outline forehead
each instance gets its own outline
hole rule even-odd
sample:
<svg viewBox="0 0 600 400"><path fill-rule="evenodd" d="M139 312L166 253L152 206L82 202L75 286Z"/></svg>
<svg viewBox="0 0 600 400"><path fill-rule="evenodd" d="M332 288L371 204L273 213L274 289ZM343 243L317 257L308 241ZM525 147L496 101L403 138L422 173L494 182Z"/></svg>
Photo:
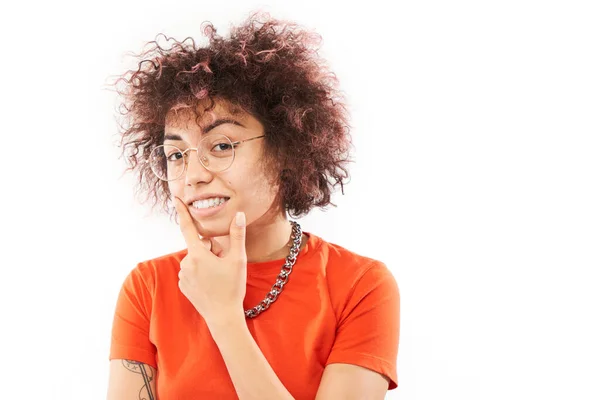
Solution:
<svg viewBox="0 0 600 400"><path fill-rule="evenodd" d="M222 100L215 100L215 107L209 110L205 110L211 103L207 100L198 103L194 108L185 106L176 105L169 110L165 119L165 126L195 131L200 131L202 127L209 125L220 118L231 118L241 121L247 121L251 116L239 107L229 102Z"/></svg>

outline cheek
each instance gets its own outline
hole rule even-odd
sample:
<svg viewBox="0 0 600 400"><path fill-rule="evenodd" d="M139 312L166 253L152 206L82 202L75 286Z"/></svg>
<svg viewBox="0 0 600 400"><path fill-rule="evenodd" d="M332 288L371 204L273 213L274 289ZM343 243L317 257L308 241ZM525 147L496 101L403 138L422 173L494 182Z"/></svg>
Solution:
<svg viewBox="0 0 600 400"><path fill-rule="evenodd" d="M168 184L171 200L174 200L175 195L176 196L182 199L184 195L183 190L183 186L182 184L175 181L176 182L169 182Z"/></svg>
<svg viewBox="0 0 600 400"><path fill-rule="evenodd" d="M254 183L253 191L254 201L260 203L261 206L268 208L272 203L274 201L278 191L278 188L270 181L269 181L265 175L260 175L259 178L257 173L257 176L253 183Z"/></svg>
<svg viewBox="0 0 600 400"><path fill-rule="evenodd" d="M250 169L246 169L247 173L226 179L230 187L234 189L236 193L240 196L242 201L246 203L251 203L263 205L268 207L271 203L277 193L277 188L273 187L261 169L254 168Z"/></svg>

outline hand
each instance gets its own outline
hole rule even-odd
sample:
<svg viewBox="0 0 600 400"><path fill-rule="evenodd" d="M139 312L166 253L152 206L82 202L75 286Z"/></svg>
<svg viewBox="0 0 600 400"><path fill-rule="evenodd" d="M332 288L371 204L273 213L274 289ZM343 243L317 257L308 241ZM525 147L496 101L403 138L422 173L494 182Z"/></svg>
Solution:
<svg viewBox="0 0 600 400"><path fill-rule="evenodd" d="M234 317L239 313L243 318L243 302L246 291L247 269L247 258L245 246L246 227L244 213L240 211L242 226L237 226L235 217L230 225L230 244L229 251L220 257L211 252L213 244L211 239L201 239L187 208L181 200L174 195L175 208L180 218L180 227L188 248L188 254L180 261L179 286L180 290L209 324Z"/></svg>

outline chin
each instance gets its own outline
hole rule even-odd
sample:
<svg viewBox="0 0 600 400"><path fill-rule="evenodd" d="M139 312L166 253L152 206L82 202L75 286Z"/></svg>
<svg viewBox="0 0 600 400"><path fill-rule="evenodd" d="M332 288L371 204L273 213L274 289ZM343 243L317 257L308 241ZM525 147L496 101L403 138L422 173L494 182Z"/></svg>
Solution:
<svg viewBox="0 0 600 400"><path fill-rule="evenodd" d="M194 220L195 225L199 234L203 237L214 237L230 235L229 234L230 223L223 218L219 218L212 220L205 220L201 222L197 220Z"/></svg>

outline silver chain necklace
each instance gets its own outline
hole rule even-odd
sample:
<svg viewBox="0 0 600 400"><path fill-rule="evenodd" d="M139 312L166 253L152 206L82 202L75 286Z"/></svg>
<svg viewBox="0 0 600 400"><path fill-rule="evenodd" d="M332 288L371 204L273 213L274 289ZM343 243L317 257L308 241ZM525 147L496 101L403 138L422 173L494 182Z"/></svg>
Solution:
<svg viewBox="0 0 600 400"><path fill-rule="evenodd" d="M294 221L289 221L292 226L292 238L293 242L289 253L278 277L276 282L263 300L256 307L244 311L247 318L254 318L264 311L268 309L282 291L284 286L287 282L290 274L292 272L292 268L296 261L300 246L302 237L302 231L300 225Z"/></svg>

